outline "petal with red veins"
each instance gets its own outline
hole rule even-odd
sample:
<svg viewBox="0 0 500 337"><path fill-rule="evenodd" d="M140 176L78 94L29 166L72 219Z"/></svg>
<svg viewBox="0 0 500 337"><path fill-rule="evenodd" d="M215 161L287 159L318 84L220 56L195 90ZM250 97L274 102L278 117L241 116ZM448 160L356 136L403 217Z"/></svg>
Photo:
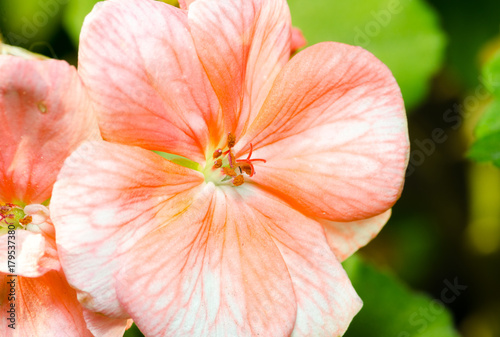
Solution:
<svg viewBox="0 0 500 337"><path fill-rule="evenodd" d="M304 50L292 58L277 78L261 111L240 144L246 144L244 149L235 148L238 157L244 156L249 149L249 143L253 143L254 152L253 157L267 159L266 163L255 162L256 173L254 180L310 216L336 221L351 221L365 219L381 213L390 208L399 197L402 189L409 148L405 111L399 87L388 68L371 54L363 49L338 43L321 43Z"/></svg>
<svg viewBox="0 0 500 337"><path fill-rule="evenodd" d="M290 53L291 20L288 6L285 0L266 1L262 0L198 0L190 4L188 14L190 27L198 54L221 104L224 118L226 132L231 132L238 138L259 110L263 103L276 76L289 59Z"/></svg>
<svg viewBox="0 0 500 337"><path fill-rule="evenodd" d="M292 209L278 199L259 190L248 187L247 196L248 207L259 213L261 222L267 225L266 230L272 237L280 252L292 281L297 307L297 316L292 336L300 337L305 336L317 337L342 336L347 329L352 319L361 308L362 302L351 285L350 281L342 266L330 249L326 240L323 228L316 222ZM263 194L261 198L254 197L257 192Z"/></svg>
<svg viewBox="0 0 500 337"><path fill-rule="evenodd" d="M6 282L14 279L16 284L15 302L16 320L15 330L8 327L8 322L4 318L0 328L0 335L7 337L53 336L57 331L57 336L93 337L87 328L83 317L82 308L77 299L75 290L71 288L65 279L63 273L55 271L50 271L42 276L34 278L18 276L14 278L0 273L1 282L0 291L0 309L3 317L10 308L10 303L7 296L9 289Z"/></svg>
<svg viewBox="0 0 500 337"><path fill-rule="evenodd" d="M12 239L11 234L5 234L0 237L0 272L14 274L29 277L38 277L52 270L60 270L60 265L55 244L56 243L40 234L36 234L22 229L15 230L14 239ZM8 262L9 256L15 256L14 265L15 271L11 272ZM15 245L15 254L9 253L8 247L12 247L12 241Z"/></svg>
<svg viewBox="0 0 500 337"><path fill-rule="evenodd" d="M285 336L291 333L295 319L295 303L292 285L284 263L277 248L256 214L240 200L235 200L210 183L185 213L166 222L160 230L152 233L138 244L129 254L129 258L119 277L123 281L117 291L120 299L144 335L159 336ZM129 289L142 289L133 294Z"/></svg>
<svg viewBox="0 0 500 337"><path fill-rule="evenodd" d="M171 163L153 152L136 147L99 141L84 143L69 157L61 172L55 185L51 201L51 215L56 231L56 238L61 262L70 284L79 290L79 298L84 306L90 310L117 318L128 317L116 300L114 274L123 264L122 257L140 238L159 227L165 219L182 212L189 204L199 185L203 182L203 176L199 172Z"/></svg>
<svg viewBox="0 0 500 337"><path fill-rule="evenodd" d="M99 123L104 139L154 150L177 154L199 162L205 161L205 151L211 140L220 138L218 124L219 104L197 55L187 24L187 12L158 1L147 0L141 1L126 0L120 1L113 0L99 3L85 20L80 38L79 61L79 71L90 93L99 117Z"/></svg>
<svg viewBox="0 0 500 337"><path fill-rule="evenodd" d="M373 239L387 222L391 214L390 208L388 211L370 218L362 220L350 222L337 222L325 220L319 220L325 229L329 245L339 260L343 261L354 253L360 248L364 246Z"/></svg>
<svg viewBox="0 0 500 337"><path fill-rule="evenodd" d="M159 230L150 234L129 253L128 263L117 277L123 281L117 291L120 299L138 326L146 335L159 336L289 336L293 331L300 336L330 336L344 331L361 304L340 264L327 245L322 227L316 222L300 214L278 200L249 185L244 185L236 189L232 187L214 188L212 184L208 184L195 203L181 216L172 219ZM131 295L130 289L141 289L141 294Z"/></svg>
<svg viewBox="0 0 500 337"><path fill-rule="evenodd" d="M41 203L50 197L51 189L65 158L86 138L99 138L96 118L92 111L88 95L74 68L64 61L52 60L27 60L17 57L1 55L0 61L0 127L2 141L0 151L0 200L7 202Z"/></svg>

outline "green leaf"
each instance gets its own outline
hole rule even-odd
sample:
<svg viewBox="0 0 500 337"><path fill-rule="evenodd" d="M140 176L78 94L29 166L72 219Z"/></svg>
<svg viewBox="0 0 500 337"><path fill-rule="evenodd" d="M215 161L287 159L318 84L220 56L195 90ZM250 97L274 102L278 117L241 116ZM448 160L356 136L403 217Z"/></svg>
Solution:
<svg viewBox="0 0 500 337"><path fill-rule="evenodd" d="M9 1L0 1L0 15L2 19L0 21L3 38L5 43L18 46L32 50L42 45L49 45L50 39L59 27L61 17L64 6L55 1L28 0L16 1L11 0Z"/></svg>
<svg viewBox="0 0 500 337"><path fill-rule="evenodd" d="M63 22L65 28L68 34L76 47L77 45L78 47L80 31L84 20L86 15L90 13L94 6L100 0L79 0L77 1L69 1L68 5L64 13Z"/></svg>
<svg viewBox="0 0 500 337"><path fill-rule="evenodd" d="M468 156L475 160L479 162L485 162L492 161L495 165L500 167L500 132L496 132L487 135L478 139L472 146L469 152Z"/></svg>
<svg viewBox="0 0 500 337"><path fill-rule="evenodd" d="M485 86L497 97L500 98L500 50L487 62L483 68L483 78Z"/></svg>
<svg viewBox="0 0 500 337"><path fill-rule="evenodd" d="M307 1L297 0L288 0L292 15L293 24L302 30L309 44L313 44L323 41L334 41L361 46L370 51L387 65L392 71L402 90L407 108L415 107L425 96L429 88L430 77L441 67L445 44L445 37L438 24L435 12L423 0L362 0L340 1L311 0Z"/></svg>
<svg viewBox="0 0 500 337"><path fill-rule="evenodd" d="M364 302L363 308L354 319L344 337L458 337L459 335L453 327L451 316L444 307L440 299L432 299L426 295L412 292L398 280L386 273L377 270L355 255L347 260L343 264L355 289ZM454 280L445 280L443 284L443 289L454 283ZM458 294L454 299L459 299Z"/></svg>
<svg viewBox="0 0 500 337"><path fill-rule="evenodd" d="M499 31L500 0L482 0L479 7L475 1L454 1L452 5L449 0L429 0L439 13L442 25L446 32L448 37L447 60L447 74L452 76L449 80L451 85L460 87L475 88L479 85L480 70L480 65L487 52L488 46L495 39Z"/></svg>
<svg viewBox="0 0 500 337"><path fill-rule="evenodd" d="M123 337L144 337L144 336L140 331L134 323L132 326L132 327L125 331L125 333Z"/></svg>
<svg viewBox="0 0 500 337"><path fill-rule="evenodd" d="M66 30L68 34L76 47L79 42L79 37L82 25L85 18L92 10L95 4L103 0L74 0L70 1L64 14L63 23ZM160 1L174 6L178 6L178 0L158 0Z"/></svg>
<svg viewBox="0 0 500 337"><path fill-rule="evenodd" d="M475 130L475 134L477 138L481 138L488 135L496 132L500 132L500 99L495 100L488 105L481 118L476 126Z"/></svg>

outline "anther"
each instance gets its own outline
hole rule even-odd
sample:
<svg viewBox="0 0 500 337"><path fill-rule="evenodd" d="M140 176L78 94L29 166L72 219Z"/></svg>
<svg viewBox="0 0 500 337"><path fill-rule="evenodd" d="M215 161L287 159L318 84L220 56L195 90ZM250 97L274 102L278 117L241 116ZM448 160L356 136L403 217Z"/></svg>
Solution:
<svg viewBox="0 0 500 337"><path fill-rule="evenodd" d="M214 164L214 168L220 168L222 165L222 159L217 159Z"/></svg>
<svg viewBox="0 0 500 337"><path fill-rule="evenodd" d="M220 149L216 149L218 150L215 150L213 154L213 158L215 159L221 156L222 154L222 150Z"/></svg>
<svg viewBox="0 0 500 337"><path fill-rule="evenodd" d="M223 167L222 170L224 174L228 176L235 177L237 176L237 174L234 169L227 167Z"/></svg>
<svg viewBox="0 0 500 337"><path fill-rule="evenodd" d="M265 163L266 163L266 160L262 159L252 159L250 158L253 152L253 146L250 142L250 150L248 155L246 159L239 159L235 161L238 163L245 163L244 165L246 166L247 164L250 168L250 173L247 173L247 172L246 168L245 171L250 177L254 175L255 173L254 167L252 163L252 161L259 161ZM238 165L241 166L243 165Z"/></svg>
<svg viewBox="0 0 500 337"><path fill-rule="evenodd" d="M232 182L234 186L239 186L243 184L244 183L244 179L243 175L239 175L233 179Z"/></svg>
<svg viewBox="0 0 500 337"><path fill-rule="evenodd" d="M19 220L19 223L23 225L24 226L25 226L32 222L32 216L28 215L23 218Z"/></svg>
<svg viewBox="0 0 500 337"><path fill-rule="evenodd" d="M233 148L236 142L236 138L233 134L229 132L228 134L227 143L228 148L230 148L231 150L232 146Z"/></svg>

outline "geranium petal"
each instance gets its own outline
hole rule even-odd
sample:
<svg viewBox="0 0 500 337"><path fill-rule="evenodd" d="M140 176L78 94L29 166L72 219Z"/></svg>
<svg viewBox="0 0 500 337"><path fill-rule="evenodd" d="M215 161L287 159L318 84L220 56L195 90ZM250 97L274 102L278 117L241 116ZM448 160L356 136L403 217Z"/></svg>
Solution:
<svg viewBox="0 0 500 337"><path fill-rule="evenodd" d="M190 4L188 14L190 27L198 54L221 104L224 117L226 132L231 132L238 138L249 122L257 113L262 105L276 76L290 57L290 48L291 26L289 9L285 0L266 1L262 0L198 0Z"/></svg>
<svg viewBox="0 0 500 337"><path fill-rule="evenodd" d="M204 161L206 149L212 138L218 140L223 129L217 126L219 105L216 97L197 55L187 24L187 12L158 1L147 0L141 1L126 0L120 1L113 0L99 3L85 20L81 33L79 55L79 71L89 90L99 116L99 122L104 139L154 150L177 154L199 162Z"/></svg>
<svg viewBox="0 0 500 337"><path fill-rule="evenodd" d="M389 219L391 214L391 209L381 214L367 219L350 222L337 222L325 220L318 220L324 226L329 245L339 260L343 261L369 242L376 236Z"/></svg>
<svg viewBox="0 0 500 337"><path fill-rule="evenodd" d="M295 27L292 28L291 39L291 47L290 45L291 50L291 54L295 53L298 50L304 47L307 43L307 41L304 36L302 32L299 28Z"/></svg>
<svg viewBox="0 0 500 337"><path fill-rule="evenodd" d="M51 271L40 277L34 278L19 276L15 278L16 285L15 302L10 302L7 297L7 282L14 278L1 274L0 275L2 284L0 288L6 291L0 291L0 308L3 318L7 315L6 311L10 309L10 303L15 303L16 324L14 329L9 328L10 321L3 319L0 327L0 336L10 337L55 336L60 336L94 337L86 327L82 312L82 308L77 299L76 293L66 281L62 272Z"/></svg>
<svg viewBox="0 0 500 337"><path fill-rule="evenodd" d="M152 233L129 252L129 259L119 278L124 280L117 293L137 325L145 335L159 336L286 336L291 333L295 319L295 302L292 285L285 265L276 246L260 222L266 220L256 214L236 196L226 193L209 183L197 199L184 214L166 222L161 230ZM129 289L141 289L141 293L131 294Z"/></svg>
<svg viewBox="0 0 500 337"><path fill-rule="evenodd" d="M181 9L187 10L190 4L196 0L179 0L179 5Z"/></svg>
<svg viewBox="0 0 500 337"><path fill-rule="evenodd" d="M261 216L261 221L266 223L268 232L273 238L287 267L293 286L297 307L297 315L294 329L292 335L298 337L307 336L322 337L343 335L353 318L360 309L362 304L340 263L329 248L321 225L297 212L281 201L257 189L248 187L248 207L256 210ZM258 192L262 197L254 197Z"/></svg>
<svg viewBox="0 0 500 337"><path fill-rule="evenodd" d="M29 277L38 277L52 270L60 270L60 265L55 244L52 240L46 238L41 234L32 233L27 230L17 229L14 235L8 234L0 235L0 272L5 273ZM9 256L14 256L16 260L11 260L15 264L8 264ZM10 266L14 266L14 271L11 270ZM15 247L9 249L8 247Z"/></svg>
<svg viewBox="0 0 500 337"><path fill-rule="evenodd" d="M105 316L101 314L92 312L82 307L83 311L83 315L88 328L94 336L103 337L112 337L123 336L124 332L132 325L132 321L129 319L122 319L112 318Z"/></svg>
<svg viewBox="0 0 500 337"><path fill-rule="evenodd" d="M244 157L249 148L249 143L253 143L254 151L253 158L267 159L266 163L256 162L256 173L254 181L268 188L305 213L315 217L336 221L351 221L363 219L382 213L393 205L401 194L409 147L405 111L399 88L388 68L371 54L361 48L337 43L322 43L306 49L293 57L277 78L261 111L240 144L246 144L244 149L237 149L238 155Z"/></svg>
<svg viewBox="0 0 500 337"><path fill-rule="evenodd" d="M117 318L123 318L127 315L116 300L114 274L124 264L121 260L122 255L134 246L137 240L158 227L162 222L164 217L169 218L182 211L190 202L192 195L196 193L196 186L203 182L203 177L200 173L172 163L150 151L135 147L109 143L101 141L84 143L71 155L62 169L54 189L51 201L51 216L56 228L56 236L61 263L71 285L79 290L79 299L89 310L102 313Z"/></svg>
<svg viewBox="0 0 500 337"><path fill-rule="evenodd" d="M249 185L237 188L229 187L215 188L209 183L186 213L165 223L161 230L152 233L130 251L128 262L118 278L124 281L118 291L119 298L138 326L146 335L159 336L289 336L294 328L296 336L330 336L344 331L361 304L340 264L329 248L321 225L295 211L278 199ZM131 295L129 289L142 289L141 295Z"/></svg>
<svg viewBox="0 0 500 337"><path fill-rule="evenodd" d="M0 156L0 200L7 202L41 203L50 197L51 189L65 158L85 139L99 137L96 118L93 114L87 93L77 74L76 69L64 61L52 60L27 60L17 57L1 55L0 60L0 133L2 138Z"/></svg>

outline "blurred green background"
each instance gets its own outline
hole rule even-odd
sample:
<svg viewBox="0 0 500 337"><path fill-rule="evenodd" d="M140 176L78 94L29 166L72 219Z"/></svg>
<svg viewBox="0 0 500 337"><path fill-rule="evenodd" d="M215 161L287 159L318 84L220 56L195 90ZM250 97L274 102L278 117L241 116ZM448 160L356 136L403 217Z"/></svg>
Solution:
<svg viewBox="0 0 500 337"><path fill-rule="evenodd" d="M456 0L289 0L294 25L302 30L309 44L325 41L338 41L363 47L372 52L389 66L401 87L406 104L412 148L404 193L393 209L393 216L383 230L370 244L344 263L354 285L365 304L345 336L352 337L440 337L455 336L478 337L500 337L500 169L494 165L500 165L500 2L496 0ZM85 16L93 7L96 0L0 0L0 28L5 43L16 45L47 56L65 60L76 65L79 30ZM125 336L141 336L139 330L134 326Z"/></svg>

